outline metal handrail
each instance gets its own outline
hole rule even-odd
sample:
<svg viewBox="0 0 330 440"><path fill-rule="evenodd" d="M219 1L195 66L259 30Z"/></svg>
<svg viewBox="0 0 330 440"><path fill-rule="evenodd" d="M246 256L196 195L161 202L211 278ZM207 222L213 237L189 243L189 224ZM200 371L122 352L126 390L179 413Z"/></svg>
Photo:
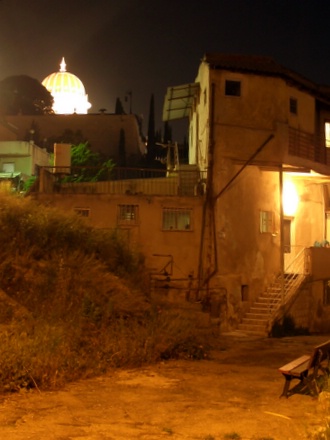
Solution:
<svg viewBox="0 0 330 440"><path fill-rule="evenodd" d="M272 285L268 287L267 292L269 293L275 290L276 294L272 294L272 299L269 303L268 311L270 315L275 315L279 308L292 297L297 290L305 279L307 274L306 270L305 259L306 248L303 248L290 263L285 269L284 274L280 274L276 279ZM280 302L277 301L280 299Z"/></svg>

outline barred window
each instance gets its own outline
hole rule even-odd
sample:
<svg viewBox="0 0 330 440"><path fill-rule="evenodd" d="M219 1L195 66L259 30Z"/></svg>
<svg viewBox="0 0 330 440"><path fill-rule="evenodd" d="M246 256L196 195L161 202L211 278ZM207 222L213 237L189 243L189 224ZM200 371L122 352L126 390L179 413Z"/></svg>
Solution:
<svg viewBox="0 0 330 440"><path fill-rule="evenodd" d="M191 228L192 209L170 208L163 208L163 219L162 226L163 230L182 231L189 231L193 228Z"/></svg>
<svg viewBox="0 0 330 440"><path fill-rule="evenodd" d="M134 225L138 223L138 205L118 205L118 224L125 225Z"/></svg>
<svg viewBox="0 0 330 440"><path fill-rule="evenodd" d="M263 233L273 233L274 231L274 213L271 211L260 211L260 232Z"/></svg>

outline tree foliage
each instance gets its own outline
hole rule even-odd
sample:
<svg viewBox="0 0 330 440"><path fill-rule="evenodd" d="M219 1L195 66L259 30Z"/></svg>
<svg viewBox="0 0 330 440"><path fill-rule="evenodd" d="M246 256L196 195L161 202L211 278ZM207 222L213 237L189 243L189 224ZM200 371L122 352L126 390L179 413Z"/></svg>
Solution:
<svg viewBox="0 0 330 440"><path fill-rule="evenodd" d="M120 135L118 149L118 153L119 161L118 165L121 167L125 167L126 165L126 149L125 132L122 128L120 131Z"/></svg>
<svg viewBox="0 0 330 440"><path fill-rule="evenodd" d="M120 99L121 98L117 98L116 100L115 109L115 114L118 115L122 115L126 114L122 103Z"/></svg>
<svg viewBox="0 0 330 440"><path fill-rule="evenodd" d="M111 171L115 165L111 159L103 162L100 154L91 150L87 142L71 146L71 164L74 169L74 174L66 177L66 181L83 182L89 181L93 182L103 180L109 177Z"/></svg>
<svg viewBox="0 0 330 440"><path fill-rule="evenodd" d="M155 122L155 113L154 100L154 96L153 94L151 95L149 112L148 131L147 152L147 158L149 162L153 161L155 159L156 153L156 143Z"/></svg>
<svg viewBox="0 0 330 440"><path fill-rule="evenodd" d="M5 114L12 115L23 114L27 115L48 114L52 113L53 98L49 91L37 80L26 75L9 76L0 82L0 110Z"/></svg>

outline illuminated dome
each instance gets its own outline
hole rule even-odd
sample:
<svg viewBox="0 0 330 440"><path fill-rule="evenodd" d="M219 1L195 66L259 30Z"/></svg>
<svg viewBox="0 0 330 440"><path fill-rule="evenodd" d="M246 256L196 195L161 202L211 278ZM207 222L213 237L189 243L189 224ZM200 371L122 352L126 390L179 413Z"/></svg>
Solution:
<svg viewBox="0 0 330 440"><path fill-rule="evenodd" d="M88 101L88 96L85 91L85 88L81 80L73 74L66 71L66 63L63 57L60 66L60 71L49 75L42 81L42 85L50 92L54 99L53 109L56 114L71 114L75 113L82 114L86 114L91 105Z"/></svg>

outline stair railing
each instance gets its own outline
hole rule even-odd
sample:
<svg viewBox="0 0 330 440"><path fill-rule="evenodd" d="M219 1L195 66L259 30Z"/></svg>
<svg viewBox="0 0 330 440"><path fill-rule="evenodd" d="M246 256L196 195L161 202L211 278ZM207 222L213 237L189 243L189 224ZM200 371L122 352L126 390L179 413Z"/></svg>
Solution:
<svg viewBox="0 0 330 440"><path fill-rule="evenodd" d="M284 274L280 274L276 279L272 286L267 289L267 292L271 290L277 292L272 295L272 299L269 303L269 314L274 315L280 307L291 299L297 291L305 279L309 272L306 260L307 256L306 252L306 248L302 248L300 251L285 269ZM273 289L275 284L278 289Z"/></svg>

